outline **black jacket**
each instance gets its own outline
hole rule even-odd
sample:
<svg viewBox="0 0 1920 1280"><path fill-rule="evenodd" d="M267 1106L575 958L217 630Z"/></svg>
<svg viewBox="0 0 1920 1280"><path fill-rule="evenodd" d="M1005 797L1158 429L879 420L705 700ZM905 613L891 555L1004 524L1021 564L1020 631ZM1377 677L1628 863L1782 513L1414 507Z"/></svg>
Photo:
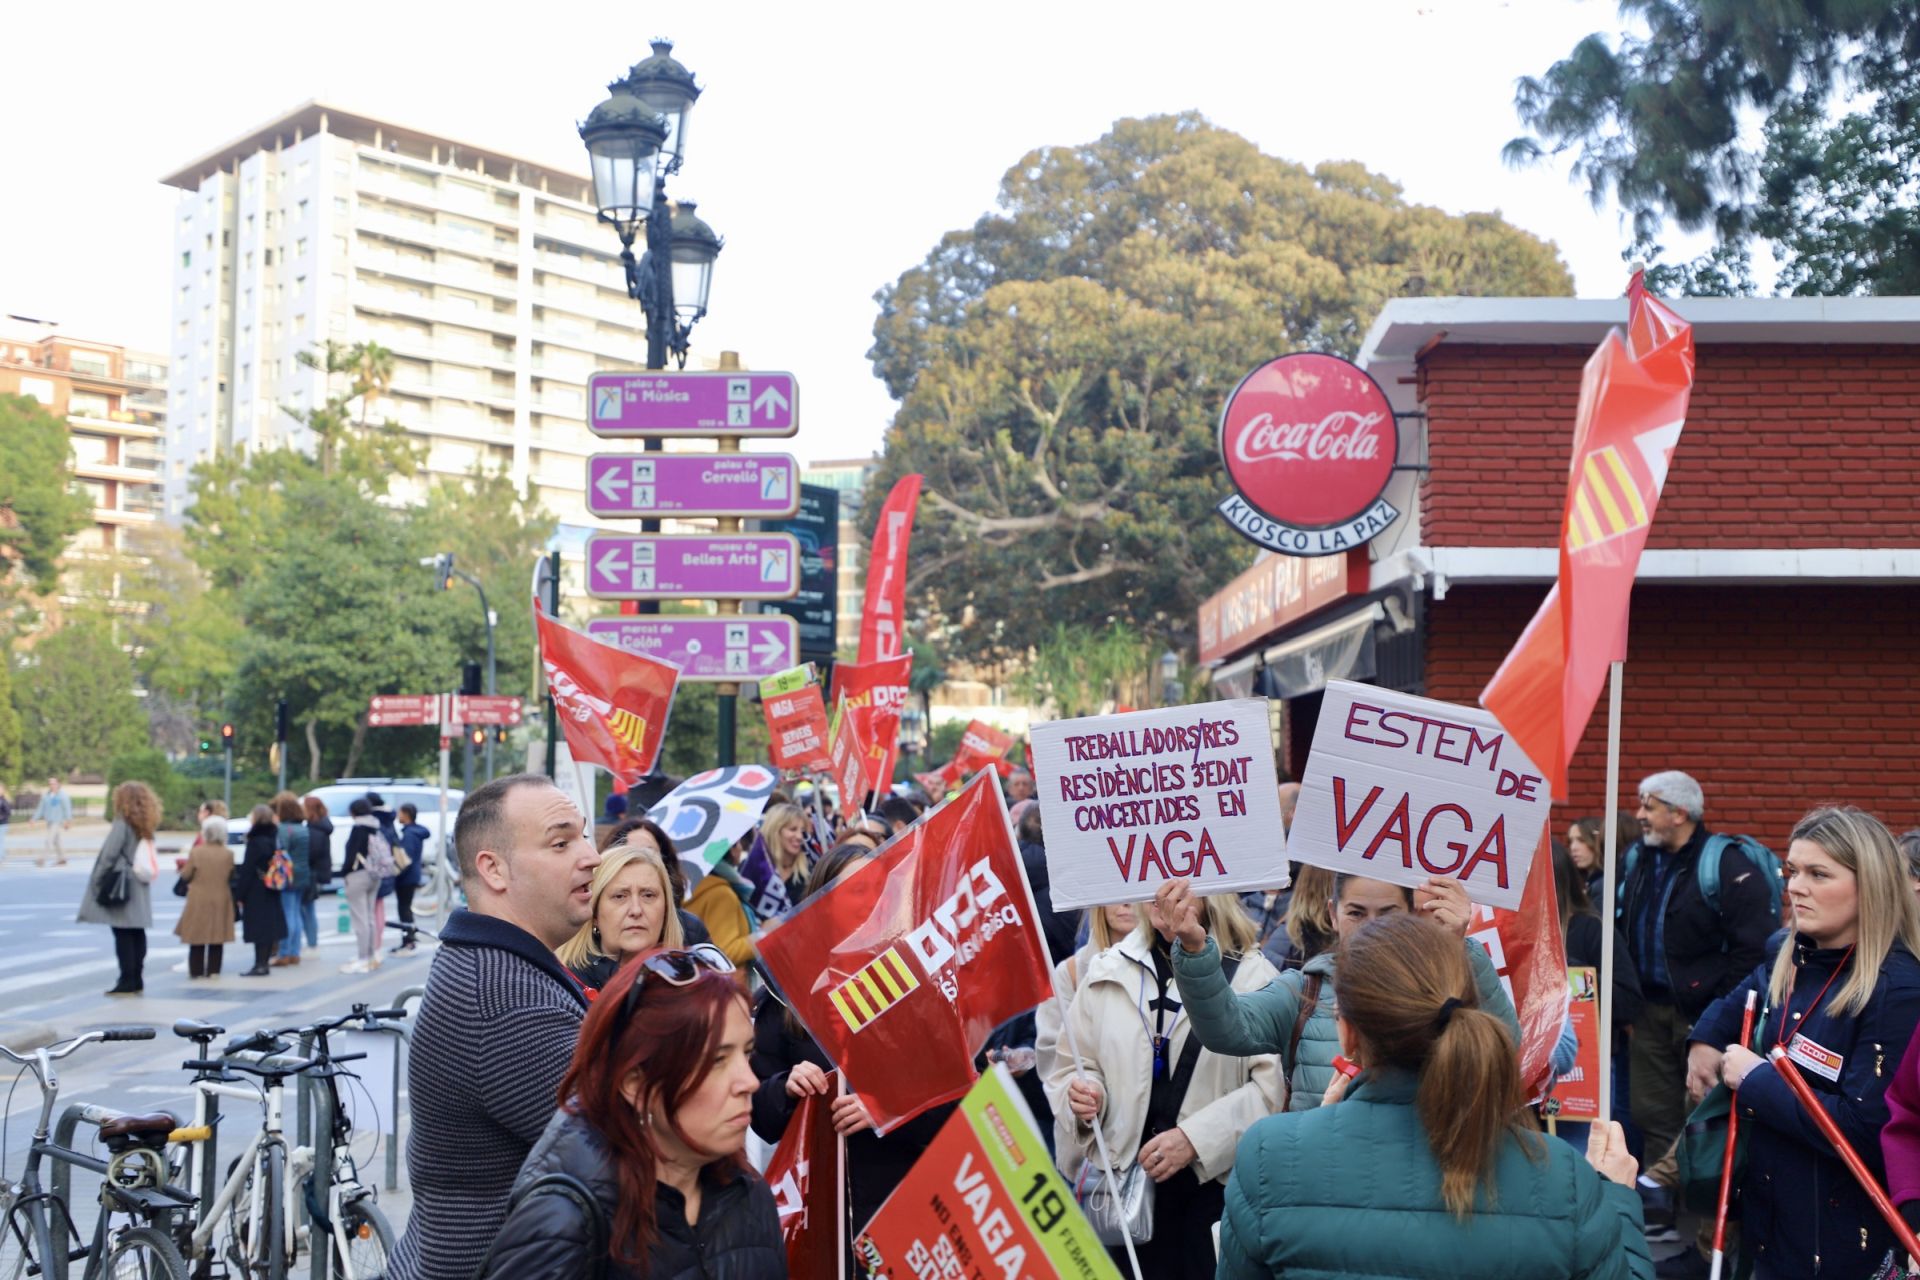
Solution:
<svg viewBox="0 0 1920 1280"><path fill-rule="evenodd" d="M254 944L271 944L281 942L287 935L280 890L268 889L264 881L276 848L277 824L269 823L251 827L246 837L243 863L235 870L232 886L242 904L243 940Z"/></svg>
<svg viewBox="0 0 1920 1280"><path fill-rule="evenodd" d="M514 1186L512 1205L477 1280L640 1280L641 1273L608 1261L608 1235L618 1207L618 1191L610 1156L599 1133L582 1118L558 1110L527 1159ZM769 1186L754 1173L710 1166L704 1174L699 1222L688 1225L681 1193L663 1184L656 1185L657 1240L649 1254L645 1280L785 1280L788 1274L777 1209Z"/></svg>
<svg viewBox="0 0 1920 1280"><path fill-rule="evenodd" d="M1624 1028L1638 1021L1643 1001L1638 974L1620 931L1616 929L1612 974L1613 1024L1616 1044L1624 1039ZM1598 916L1580 912L1569 919L1566 940L1566 957L1568 966L1601 968L1602 923Z"/></svg>
<svg viewBox="0 0 1920 1280"><path fill-rule="evenodd" d="M316 888L328 885L333 875L331 856L331 837L335 827L330 819L324 816L317 820L311 820L307 823L309 834L309 859L311 883Z"/></svg>
<svg viewBox="0 0 1920 1280"><path fill-rule="evenodd" d="M1036 843L1021 843L1019 850L1033 894L1043 936L1052 963L1056 965L1074 953L1076 932L1079 922L1079 912L1057 912L1052 908L1049 873L1043 845Z"/></svg>
<svg viewBox="0 0 1920 1280"><path fill-rule="evenodd" d="M1635 866L1622 885L1618 926L1628 941L1647 1003L1670 1003L1689 1019L1697 1019L1714 1000L1730 991L1763 961L1766 939L1779 926L1778 907L1767 880L1733 843L1722 851L1719 913L1711 909L1698 885L1695 866L1710 832L1701 824L1681 851L1670 856L1636 842L1628 852ZM1641 904L1655 892L1658 864L1664 856L1678 858L1666 896L1664 946L1667 987L1663 992L1651 958L1643 952L1639 932Z"/></svg>

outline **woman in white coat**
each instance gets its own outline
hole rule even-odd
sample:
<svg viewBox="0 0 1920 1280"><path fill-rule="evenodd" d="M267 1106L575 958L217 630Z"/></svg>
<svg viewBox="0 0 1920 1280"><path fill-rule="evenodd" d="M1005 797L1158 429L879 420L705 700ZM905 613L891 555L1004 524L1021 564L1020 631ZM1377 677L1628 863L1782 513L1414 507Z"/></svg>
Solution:
<svg viewBox="0 0 1920 1280"><path fill-rule="evenodd" d="M1085 1064L1081 1075L1063 1037L1049 1084L1067 1102L1056 1118L1057 1160L1070 1176L1098 1154L1092 1124L1100 1123L1115 1170L1123 1177L1135 1163L1155 1182L1154 1236L1136 1249L1144 1273L1160 1280L1206 1280L1215 1272L1211 1229L1222 1213L1225 1186L1240 1138L1255 1121L1280 1109L1285 1093L1275 1054L1228 1057L1203 1049L1190 1036L1165 941L1155 929L1150 907L1132 933L1088 962L1066 1017ZM1243 993L1261 989L1278 974L1255 946L1254 930L1233 894L1204 899L1203 922L1224 956L1233 957L1232 988ZM1112 1251L1124 1267L1124 1249Z"/></svg>
<svg viewBox="0 0 1920 1280"><path fill-rule="evenodd" d="M1065 1093L1070 1072L1058 1076L1057 1087L1055 1067L1060 1058L1071 1064L1071 1046L1061 1043L1065 1015L1093 958L1129 935L1139 925L1138 909L1132 904L1112 904L1087 910L1088 941L1073 954L1059 962L1052 971L1052 995L1035 1009L1036 1048L1036 1074L1044 1087L1052 1114L1057 1117L1066 1111Z"/></svg>

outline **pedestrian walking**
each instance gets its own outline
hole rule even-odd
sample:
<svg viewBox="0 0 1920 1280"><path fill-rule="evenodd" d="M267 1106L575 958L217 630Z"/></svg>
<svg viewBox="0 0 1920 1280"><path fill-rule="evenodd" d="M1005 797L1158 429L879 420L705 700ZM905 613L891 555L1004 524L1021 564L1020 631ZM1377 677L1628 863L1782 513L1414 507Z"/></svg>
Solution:
<svg viewBox="0 0 1920 1280"><path fill-rule="evenodd" d="M357 946L356 959L341 967L342 972L355 974L369 972L380 966L380 933L377 912L378 895L385 867L392 864L392 854L368 798L358 798L349 804L349 824L339 870ZM384 852L385 866L380 861Z"/></svg>
<svg viewBox="0 0 1920 1280"><path fill-rule="evenodd" d="M410 1040L406 1066L413 1125L406 1158L415 1201L407 1228L390 1259L387 1280L472 1280L507 1216L510 1194L523 1163L553 1115L588 1005L584 989L553 954L588 919L592 874L599 861L579 808L544 775L518 774L491 781L464 798L452 843L468 907L454 911L442 929ZM593 1060L614 1064L601 1052Z"/></svg>
<svg viewBox="0 0 1920 1280"><path fill-rule="evenodd" d="M0 865L4 865L8 827L13 820L14 808L11 795L4 782L0 782Z"/></svg>
<svg viewBox="0 0 1920 1280"><path fill-rule="evenodd" d="M45 847L53 852L56 866L66 865L65 838L72 825L73 813L71 798L65 791L58 776L47 779L47 787L36 807L32 820L46 824L47 843ZM44 856L38 853L35 858L35 866L44 866Z"/></svg>
<svg viewBox="0 0 1920 1280"><path fill-rule="evenodd" d="M1333 1060L1339 1052L1335 984L1338 945L1317 953L1300 969L1288 970L1263 987L1247 991L1239 981L1228 983L1219 946L1212 942L1195 917L1189 885L1184 879L1167 881L1156 893L1156 906L1177 944L1171 949L1174 976L1200 1042L1216 1052L1235 1054L1280 1053L1288 1085L1287 1110L1300 1111L1317 1107L1336 1074ZM1458 938L1485 1008L1506 1022L1517 1044L1520 1035L1517 1015L1487 951L1479 942L1465 938L1474 913L1463 884L1436 876L1420 890L1363 877L1336 876L1325 911L1338 944L1375 919L1392 914L1422 913L1439 921ZM1303 875L1294 904L1310 883Z"/></svg>
<svg viewBox="0 0 1920 1280"><path fill-rule="evenodd" d="M277 821L276 850L286 856L290 878L280 891L286 934L271 964L278 966L298 965L301 959L303 934L313 946L318 946L318 921L311 893L310 835L305 826L305 810L299 798L290 792L280 792L270 802Z"/></svg>
<svg viewBox="0 0 1920 1280"><path fill-rule="evenodd" d="M1904 856L1883 824L1857 807L1830 807L1809 812L1791 832L1786 864L1793 931L1776 954L1706 1010L1689 1034L1687 1086L1690 1096L1701 1097L1718 1081L1735 1091L1746 1155L1739 1183L1743 1253L1756 1280L1865 1276L1874 1273L1897 1239L1765 1055L1776 1046L1783 1048L1878 1182L1886 1182L1881 1130L1889 1121L1888 1083L1913 1071L1905 1059L1920 1016L1920 920ZM1756 1023L1760 1051L1738 1043L1746 992L1757 991L1763 1010ZM1893 1126L1895 1147L1912 1129Z"/></svg>
<svg viewBox="0 0 1920 1280"><path fill-rule="evenodd" d="M1100 1124L1115 1173L1124 1181L1135 1167L1154 1182L1152 1238L1135 1246L1142 1272L1161 1280L1206 1280L1215 1274L1212 1234L1240 1139L1254 1121L1281 1107L1286 1091L1276 1052L1222 1054L1203 1046L1174 981L1169 938L1144 918L1129 935L1091 960L1066 1015L1066 1028L1081 1058L1057 1054L1052 1091L1066 1100L1055 1121L1056 1162L1070 1178L1099 1157L1093 1125ZM1184 900L1194 922L1224 956L1225 979L1244 994L1259 991L1279 975L1254 945L1254 929L1233 893ZM1127 1266L1124 1249L1110 1248L1118 1265Z"/></svg>
<svg viewBox="0 0 1920 1280"><path fill-rule="evenodd" d="M782 1280L788 1273L778 1211L771 1190L742 1156L756 1081L749 1059L752 1030L744 995L716 947L650 951L618 974L588 1014L560 1092L564 1099L516 1179L510 1211L481 1269L480 1280L571 1280L588 1275L615 1280L665 1280L697 1276L713 1280Z"/></svg>
<svg viewBox="0 0 1920 1280"><path fill-rule="evenodd" d="M659 947L680 950L684 944L678 913L672 907L671 883L659 854L630 840L605 849L591 881L590 919L556 951L557 958L591 990L604 989L625 959Z"/></svg>
<svg viewBox="0 0 1920 1280"><path fill-rule="evenodd" d="M97 857L77 917L77 922L109 925L112 929L119 977L106 996L142 995L144 987L143 968L147 950L146 930L152 925L150 886L160 871L154 839L163 812L157 795L145 782L127 781L114 788L111 802L115 819Z"/></svg>
<svg viewBox="0 0 1920 1280"><path fill-rule="evenodd" d="M1587 1159L1538 1133L1527 1110L1510 1026L1483 1007L1475 976L1456 931L1400 911L1372 921L1346 937L1335 978L1343 1053L1364 1068L1342 1097L1311 1111L1271 1116L1254 1124L1242 1144L1226 1193L1220 1236L1219 1280L1315 1275L1471 1277L1475 1280L1532 1280L1547 1276L1584 1280L1651 1280L1654 1268L1641 1231L1641 1206L1631 1186L1638 1170L1614 1125L1597 1125Z"/></svg>
<svg viewBox="0 0 1920 1280"><path fill-rule="evenodd" d="M408 803L398 807L395 828L399 841L395 851L405 854L405 866L400 868L394 879L394 897L402 935L400 943L393 948L394 954L411 955L417 952L416 935L410 930L414 923L413 899L423 879L426 844L432 833L418 821L418 811L415 805Z"/></svg>
<svg viewBox="0 0 1920 1280"><path fill-rule="evenodd" d="M391 855L401 847L395 813L388 808L385 799L376 792L369 791L365 797L387 847L387 858L379 869L379 877L373 905L371 926L375 949L367 964L370 969L379 967L381 962L379 943L384 938L387 921L387 901L394 895L398 871L398 860Z"/></svg>
<svg viewBox="0 0 1920 1280"><path fill-rule="evenodd" d="M234 874L236 898L241 905L244 940L253 946L253 965L241 974L244 978L266 976L270 971L270 963L285 935L288 921L282 904L282 887L292 872L278 848L278 827L272 807L262 804L251 810L241 866Z"/></svg>
<svg viewBox="0 0 1920 1280"><path fill-rule="evenodd" d="M186 901L173 931L189 949L188 968L190 980L218 976L221 970L224 946L234 940L235 911L231 883L235 864L229 844L229 825L225 816L203 812L200 828L178 877L187 885Z"/></svg>

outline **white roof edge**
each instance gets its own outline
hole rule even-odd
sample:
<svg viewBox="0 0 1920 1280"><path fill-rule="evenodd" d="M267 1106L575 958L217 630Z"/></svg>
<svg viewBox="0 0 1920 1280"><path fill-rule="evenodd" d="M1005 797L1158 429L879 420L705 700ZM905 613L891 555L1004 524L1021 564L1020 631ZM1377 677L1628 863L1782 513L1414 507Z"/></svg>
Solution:
<svg viewBox="0 0 1920 1280"><path fill-rule="evenodd" d="M1636 579L1642 582L1704 582L1760 584L1789 584L1819 581L1866 584L1920 581L1920 548L1814 548L1690 549L1652 549L1643 553ZM1559 572L1557 547L1491 547L1425 546L1408 549L1371 565L1370 590L1378 590L1401 580L1433 577L1436 597L1444 595L1447 583L1507 584L1551 582Z"/></svg>
<svg viewBox="0 0 1920 1280"><path fill-rule="evenodd" d="M1357 363L1406 362L1438 334L1450 343L1589 344L1626 319L1626 298L1596 299L1521 297L1394 298L1384 306L1365 337ZM1920 344L1920 296L1842 297L1792 297L1684 298L1670 301L1675 311L1693 323L1697 342L1802 343L1880 342Z"/></svg>

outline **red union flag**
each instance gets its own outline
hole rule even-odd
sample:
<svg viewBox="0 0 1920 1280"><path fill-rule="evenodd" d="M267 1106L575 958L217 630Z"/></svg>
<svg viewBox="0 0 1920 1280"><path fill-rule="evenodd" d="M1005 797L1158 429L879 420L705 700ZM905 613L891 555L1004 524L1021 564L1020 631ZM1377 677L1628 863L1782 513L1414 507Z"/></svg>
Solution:
<svg viewBox="0 0 1920 1280"><path fill-rule="evenodd" d="M1625 658L1630 593L1673 453L1683 429L1693 381L1694 351L1690 325L1647 292L1638 272L1629 286L1629 322L1626 334L1610 331L1587 363L1583 377L1561 533L1558 580L1481 696L1480 703L1495 714L1547 777L1555 800L1567 800L1567 764L1586 728L1612 662Z"/></svg>
<svg viewBox="0 0 1920 1280"><path fill-rule="evenodd" d="M1517 911L1477 907L1472 937L1485 945L1515 1008L1521 1029L1520 1060L1522 1079L1530 1098L1538 1098L1545 1090L1550 1074L1550 1059L1568 1007L1569 991L1564 950L1553 883L1550 833L1543 831Z"/></svg>
<svg viewBox="0 0 1920 1280"><path fill-rule="evenodd" d="M906 571L911 532L923 479L919 474L907 474L895 483L879 513L867 566L867 583L857 660L863 665L904 652L904 603Z"/></svg>
<svg viewBox="0 0 1920 1280"><path fill-rule="evenodd" d="M856 716L869 743L868 776L872 790L881 790L891 782L896 759L899 719L910 692L912 653L906 653L865 664L841 662L834 664L831 682L832 700L836 705L844 694L848 712Z"/></svg>
<svg viewBox="0 0 1920 1280"><path fill-rule="evenodd" d="M972 773L990 766L1003 777L1011 772L1012 767L1004 758L1014 743L1011 736L979 720L972 720L963 732L961 741L952 760L939 771L945 786L950 787Z"/></svg>
<svg viewBox="0 0 1920 1280"><path fill-rule="evenodd" d="M976 1079L972 1061L996 1026L1040 1004L1050 993L1050 974L1035 907L995 778L984 773L881 848L873 859L772 926L760 938L760 954L784 998L829 1059L839 1066L882 1134L930 1107L963 1095Z"/></svg>
<svg viewBox="0 0 1920 1280"><path fill-rule="evenodd" d="M551 618L536 608L536 621L544 671L570 753L575 760L605 767L626 786L636 783L650 771L658 755L670 713L679 672L675 666L606 645Z"/></svg>
<svg viewBox="0 0 1920 1280"><path fill-rule="evenodd" d="M803 1097L796 1106L763 1175L775 1200L791 1276L830 1278L840 1274L845 1251L843 1239L844 1142L833 1126L831 1101L841 1091L838 1072L827 1075L827 1092Z"/></svg>
<svg viewBox="0 0 1920 1280"><path fill-rule="evenodd" d="M847 815L864 808L867 795L872 789L868 770L870 765L868 740L858 720L849 713L843 699L837 706L830 733L829 754L829 770L839 788L841 811Z"/></svg>

